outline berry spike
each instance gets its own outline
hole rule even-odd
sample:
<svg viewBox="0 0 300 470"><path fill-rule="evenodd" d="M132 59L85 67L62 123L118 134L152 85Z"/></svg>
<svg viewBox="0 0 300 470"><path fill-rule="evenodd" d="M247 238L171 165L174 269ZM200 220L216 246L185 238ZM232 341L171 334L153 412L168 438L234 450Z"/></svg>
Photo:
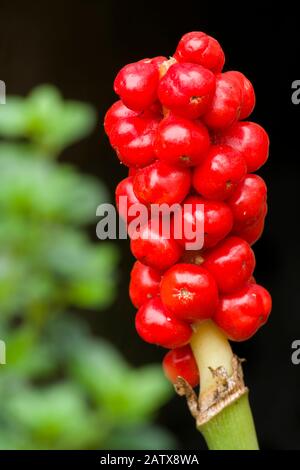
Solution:
<svg viewBox="0 0 300 470"><path fill-rule="evenodd" d="M129 168L127 178L120 182L116 191L116 203L122 218L129 222L132 252L137 260L132 270L129 291L133 305L138 309L135 320L137 332L144 341L169 349L163 360L163 370L180 395L185 396L210 449L257 449L258 445L239 360L232 352L228 340L245 341L267 322L271 309L271 296L265 288L257 284L253 275L256 260L251 246L262 236L267 210L267 189L264 180L254 173L267 161L269 150L269 136L259 124L247 120L255 107L256 98L253 85L241 71L224 71L225 56L219 41L203 32L194 31L184 35L179 41L173 57L156 56L125 65L116 76L114 88L120 99L106 112L104 127L119 160ZM143 204L148 218L132 226L136 221L129 211L136 203ZM200 382L199 399L191 389ZM163 229L169 209L169 231ZM190 247L202 235L200 246ZM127 197L127 206L121 206L122 197ZM154 206L168 210L153 212Z"/></svg>

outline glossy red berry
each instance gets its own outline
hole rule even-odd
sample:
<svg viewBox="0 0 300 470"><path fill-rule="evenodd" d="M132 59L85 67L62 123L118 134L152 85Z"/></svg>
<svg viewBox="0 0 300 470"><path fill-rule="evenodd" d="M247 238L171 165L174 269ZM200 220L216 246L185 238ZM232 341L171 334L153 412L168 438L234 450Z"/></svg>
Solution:
<svg viewBox="0 0 300 470"><path fill-rule="evenodd" d="M169 204L180 203L187 195L191 186L191 174L189 170L190 169L171 166L161 161L157 161L152 164L139 170L134 177L133 188L135 193L139 200L146 204L160 204L164 203Z"/></svg>
<svg viewBox="0 0 300 470"><path fill-rule="evenodd" d="M113 126L110 139L111 143L115 150L121 162L128 166L143 167L150 164L155 160L154 145L155 137L159 122L159 118L148 118L134 117L132 118L128 118L118 122Z"/></svg>
<svg viewBox="0 0 300 470"><path fill-rule="evenodd" d="M160 100L163 105L174 113L186 118L193 119L197 118L206 112L212 100L215 90L215 77L212 72L198 64L186 63L174 63L167 71L161 80L158 89L158 95Z"/></svg>
<svg viewBox="0 0 300 470"><path fill-rule="evenodd" d="M242 90L242 99L239 119L246 119L252 112L255 106L256 99L254 89L252 84L245 76L245 75L240 72L236 71L230 71L225 73L226 75L234 78L240 86Z"/></svg>
<svg viewBox="0 0 300 470"><path fill-rule="evenodd" d="M157 90L159 79L159 74L158 67L154 64L150 62L141 61L135 63L129 64L122 68L116 77L114 84L114 90L121 98L123 102L127 107L136 111L142 111L151 105L157 98Z"/></svg>
<svg viewBox="0 0 300 470"><path fill-rule="evenodd" d="M265 219L265 213L263 213L261 217L250 225L240 228L236 229L232 232L236 235L242 238L246 241L251 245L252 245L257 241L258 241L262 234L264 229Z"/></svg>
<svg viewBox="0 0 300 470"><path fill-rule="evenodd" d="M267 189L264 181L260 176L252 174L248 174L238 185L233 195L229 198L227 202L232 211L234 219L234 227L235 232L253 224L264 215L266 208Z"/></svg>
<svg viewBox="0 0 300 470"><path fill-rule="evenodd" d="M179 62L190 62L199 64L215 73L220 72L224 66L225 58L223 50L217 40L205 33L196 31L197 32L191 32L184 35L179 42L174 57Z"/></svg>
<svg viewBox="0 0 300 470"><path fill-rule="evenodd" d="M117 186L115 194L116 200L116 204L119 214L123 219L123 220L128 222L132 221L136 217L133 215L129 215L128 211L129 211L130 207L136 204L140 204L140 202L136 196L133 190L133 177L129 176L121 181ZM126 205L124 199L121 204L121 197L126 198Z"/></svg>
<svg viewBox="0 0 300 470"><path fill-rule="evenodd" d="M242 289L237 292L223 296L220 300L219 306L214 316L214 320L219 327L225 332L229 339L236 341L244 341L250 338L267 320L271 311L271 298L269 293L263 287L256 284L250 283Z"/></svg>
<svg viewBox="0 0 300 470"><path fill-rule="evenodd" d="M150 60L152 64L156 65L156 66L158 69L159 70L161 66L164 62L168 60L167 57L163 56L157 56L151 59Z"/></svg>
<svg viewBox="0 0 300 470"><path fill-rule="evenodd" d="M269 137L265 130L258 124L251 122L237 122L231 127L216 137L217 142L228 145L242 153L246 161L248 172L253 172L257 170L267 161L269 153Z"/></svg>
<svg viewBox="0 0 300 470"><path fill-rule="evenodd" d="M256 285L256 291L258 295L260 295L263 304L264 310L262 318L261 316L262 324L265 324L268 320L270 314L272 310L272 298L268 290L261 286L255 283L255 279L252 283L255 287Z"/></svg>
<svg viewBox="0 0 300 470"><path fill-rule="evenodd" d="M161 299L166 308L178 318L187 321L194 321L208 319L213 315L218 303L218 292L216 283L212 275L205 269L199 266L190 264L178 263L167 271L162 278L160 291Z"/></svg>
<svg viewBox="0 0 300 470"><path fill-rule="evenodd" d="M164 237L161 228L157 229L150 221L141 227L140 231L133 236L131 240L131 249L134 256L143 263L159 271L164 271L177 262L182 255L183 249L177 241L172 237Z"/></svg>
<svg viewBox="0 0 300 470"><path fill-rule="evenodd" d="M119 147L126 144L139 135L144 129L147 125L147 121L146 121L138 116L129 116L121 119L116 119L112 118L112 125L110 128L108 136L109 136L110 143L116 151Z"/></svg>
<svg viewBox="0 0 300 470"><path fill-rule="evenodd" d="M247 168L245 160L242 154L228 146L222 145L215 145L210 148L210 150L202 165L195 168L193 175L193 185L197 192L208 199L219 200L224 200L231 196L235 190L238 184L246 174Z"/></svg>
<svg viewBox="0 0 300 470"><path fill-rule="evenodd" d="M145 265L138 261L136 261L132 269L129 288L129 292L130 298L134 306L137 308L141 307L145 302L159 294L161 277L161 274L157 271L150 267Z"/></svg>
<svg viewBox="0 0 300 470"><path fill-rule="evenodd" d="M112 128L117 122L127 118L134 117L138 116L139 113L128 108L123 104L121 100L119 100L112 105L107 112L104 119L104 125L105 131L108 136L110 136L110 135Z"/></svg>
<svg viewBox="0 0 300 470"><path fill-rule="evenodd" d="M188 343L192 334L192 330L189 325L173 316L164 306L159 297L155 297L142 305L136 314L135 323L136 329L141 338L146 342L158 345L170 349L182 346Z"/></svg>
<svg viewBox="0 0 300 470"><path fill-rule="evenodd" d="M217 284L219 291L224 294L231 293L243 287L250 279L253 273L255 266L255 257L253 252L248 243L242 239L237 237L228 237L215 247L203 254L204 260L202 267L208 270L213 276Z"/></svg>
<svg viewBox="0 0 300 470"><path fill-rule="evenodd" d="M196 387L199 383L199 373L198 369L191 347L188 345L170 350L165 356L163 360L163 369L166 376L174 385L177 381L178 377L182 377L188 382L191 387Z"/></svg>
<svg viewBox="0 0 300 470"><path fill-rule="evenodd" d="M203 248L208 248L215 245L229 234L233 225L233 218L232 213L228 205L220 201L212 201L206 200L198 196L189 196L183 203L182 219L183 235L182 240L180 240L181 244L185 245L196 240L196 235L190 239L187 234L195 233L197 226L197 221L199 221L199 226L201 226L201 220L204 224L204 243ZM199 206L199 205L203 205L203 209ZM177 221L175 216L175 225Z"/></svg>
<svg viewBox="0 0 300 470"><path fill-rule="evenodd" d="M203 161L210 146L210 139L209 134L205 126L199 121L193 121L171 115L171 116L162 120L158 128L154 149L156 154L159 159L171 165L186 166L194 166L199 164Z"/></svg>
<svg viewBox="0 0 300 470"><path fill-rule="evenodd" d="M216 77L216 88L214 97L203 118L204 123L210 128L215 130L228 128L230 126L239 119L242 101L242 92L241 88L235 79L225 74L218 74Z"/></svg>

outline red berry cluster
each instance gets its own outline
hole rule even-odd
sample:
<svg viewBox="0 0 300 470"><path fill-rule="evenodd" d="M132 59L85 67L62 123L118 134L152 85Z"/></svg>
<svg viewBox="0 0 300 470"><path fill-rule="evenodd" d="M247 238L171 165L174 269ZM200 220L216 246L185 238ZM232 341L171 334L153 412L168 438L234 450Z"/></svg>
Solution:
<svg viewBox="0 0 300 470"><path fill-rule="evenodd" d="M266 289L256 283L253 277L255 258L251 246L261 236L267 211L267 188L262 178L254 174L268 159L269 137L260 125L246 120L255 106L255 94L252 84L242 73L234 71L222 72L225 60L222 48L215 39L201 32L191 32L182 37L172 58L158 57L143 60L124 66L115 78L114 89L121 99L111 106L105 117L105 130L120 161L129 167L129 175L116 188L116 201L118 207L120 196L128 196L128 206L140 202L146 205L168 203L190 204L182 212L184 221L193 227L200 216L197 210L197 204L204 204L204 246L200 251L184 251L186 239L178 240L172 236L164 237L159 229L154 229L149 222L140 228L138 237L131 240L131 249L137 260L131 272L130 297L138 311L135 319L137 332L145 341L171 349L165 357L163 363L166 374L171 381L182 375L193 387L199 382L198 371L189 343L193 330L192 323L211 318L231 340L242 341L251 337L267 320L271 310L271 298ZM128 213L120 213L122 217L128 220Z"/></svg>

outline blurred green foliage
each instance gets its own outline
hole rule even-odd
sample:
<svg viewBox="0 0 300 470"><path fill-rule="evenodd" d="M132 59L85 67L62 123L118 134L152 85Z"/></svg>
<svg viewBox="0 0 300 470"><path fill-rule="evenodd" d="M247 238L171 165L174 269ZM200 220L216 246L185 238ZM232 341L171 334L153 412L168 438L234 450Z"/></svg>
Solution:
<svg viewBox="0 0 300 470"><path fill-rule="evenodd" d="M170 388L163 377L159 366L153 365L137 369L130 366L111 344L104 340L93 337L86 322L79 318L78 309L103 309L111 303L115 297L118 254L114 246L106 242L92 243L84 227L95 222L96 207L109 198L102 183L88 176L80 175L71 165L59 164L55 159L64 148L87 135L95 126L96 114L90 106L78 102L64 101L57 90L49 85L36 88L27 98L8 97L6 105L0 107L0 338L5 340L7 349L7 365L0 367L0 449L7 449L123 449L161 449L174 447L173 437L152 423L156 410L169 398Z"/></svg>

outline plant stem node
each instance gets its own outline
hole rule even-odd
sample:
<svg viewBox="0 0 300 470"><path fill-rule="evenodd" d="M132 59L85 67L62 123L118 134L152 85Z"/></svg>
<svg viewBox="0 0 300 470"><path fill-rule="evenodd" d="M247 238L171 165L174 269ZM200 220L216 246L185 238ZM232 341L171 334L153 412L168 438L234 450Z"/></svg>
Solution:
<svg viewBox="0 0 300 470"><path fill-rule="evenodd" d="M195 392L189 384L180 376L174 386L178 395L186 397L187 403L190 411L196 422L197 428L200 428L218 414L225 408L237 400L243 395L249 392L244 383L241 363L244 361L235 355L232 356L232 374L229 376L225 368L221 366L215 369L209 368L213 378L214 378L216 386L207 390L202 394L198 398Z"/></svg>

